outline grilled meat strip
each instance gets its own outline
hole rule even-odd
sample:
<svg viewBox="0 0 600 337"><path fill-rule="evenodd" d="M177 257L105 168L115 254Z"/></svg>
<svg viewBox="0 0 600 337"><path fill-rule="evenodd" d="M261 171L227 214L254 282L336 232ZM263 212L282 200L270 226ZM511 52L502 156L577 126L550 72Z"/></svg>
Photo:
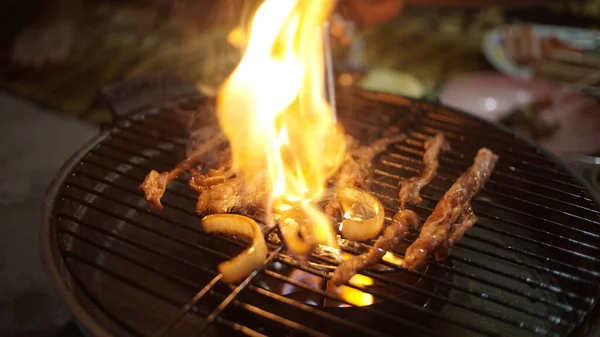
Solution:
<svg viewBox="0 0 600 337"><path fill-rule="evenodd" d="M371 172L372 162L375 157L383 152L392 144L400 142L406 138L406 134L399 134L394 136L384 137L379 139L366 146L358 146L355 141L349 137L350 149L341 168L339 184L340 187L348 186L352 186L364 189L366 188L365 184Z"/></svg>
<svg viewBox="0 0 600 337"><path fill-rule="evenodd" d="M450 147L446 141L442 133L438 133L436 136L429 139L425 142L425 152L423 158L425 169L421 176L411 178L401 181L399 194L400 208L404 208L408 202L415 204L419 204L423 201L420 195L420 190L430 183L436 175L439 164L438 158L440 151L448 151Z"/></svg>
<svg viewBox="0 0 600 337"><path fill-rule="evenodd" d="M493 152L486 148L482 148L478 152L473 165L466 171L462 174L442 198L426 221L417 239L407 250L405 256L405 266L409 269L416 269L422 265L430 254L438 248L444 241L448 237L451 226L459 221L463 215L470 210L470 201L479 191L482 188L489 178L498 158Z"/></svg>
<svg viewBox="0 0 600 337"><path fill-rule="evenodd" d="M341 262L332 275L332 281L338 286L344 284L357 273L368 266L378 263L387 251L393 250L402 240L407 234L409 227L417 227L419 223L418 216L413 211L407 210L400 210L394 217L392 223L386 228L384 232L377 240L367 253L362 254Z"/></svg>
<svg viewBox="0 0 600 337"><path fill-rule="evenodd" d="M438 246L435 251L435 256L436 260L440 261L447 257L451 248L463 237L465 232L469 230L478 220L478 217L474 213L470 205L468 205L465 210L458 222L453 227L450 234L443 243Z"/></svg>
<svg viewBox="0 0 600 337"><path fill-rule="evenodd" d="M146 177L144 181L139 188L144 191L146 200L148 201L152 209L157 210L161 210L163 207L161 203L161 199L165 192L167 185L174 180L181 174L186 171L191 169L195 163L199 161L206 153L216 146L225 141L224 136L216 136L211 139L200 147L184 160L169 172L158 173L156 170L152 170Z"/></svg>

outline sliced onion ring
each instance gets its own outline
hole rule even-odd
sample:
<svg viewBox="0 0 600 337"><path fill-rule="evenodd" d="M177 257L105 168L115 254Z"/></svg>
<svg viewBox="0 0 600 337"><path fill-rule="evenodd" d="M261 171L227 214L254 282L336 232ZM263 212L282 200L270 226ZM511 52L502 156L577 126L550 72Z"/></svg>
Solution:
<svg viewBox="0 0 600 337"><path fill-rule="evenodd" d="M346 239L354 241L364 241L375 237L381 230L383 226L385 214L383 206L379 200L367 192L358 188L348 186L342 188L338 191L337 198L341 206L343 214L342 227L342 236Z"/></svg>
<svg viewBox="0 0 600 337"><path fill-rule="evenodd" d="M297 257L304 257L310 254L314 248L315 244L313 240L309 237L311 236L303 235L304 239L300 238L299 234L302 232L298 223L295 219L289 218L283 218L285 219L280 219L279 224L280 231L288 249L291 253Z"/></svg>
<svg viewBox="0 0 600 337"><path fill-rule="evenodd" d="M288 250L296 257L305 257L311 253L315 247L316 243L309 229L304 226L301 226L301 222L305 220L305 215L302 209L298 207L293 207L282 214L278 221L281 234Z"/></svg>
<svg viewBox="0 0 600 337"><path fill-rule="evenodd" d="M247 237L252 239L252 245L235 257L227 261L220 263L218 267L219 271L223 276L222 280L227 283L232 283L240 281L249 275L263 264L266 258L268 251L265 241L259 226L254 220L244 216L232 214L216 214L205 216L202 220L203 230L209 233L219 233L229 235L238 235Z"/></svg>

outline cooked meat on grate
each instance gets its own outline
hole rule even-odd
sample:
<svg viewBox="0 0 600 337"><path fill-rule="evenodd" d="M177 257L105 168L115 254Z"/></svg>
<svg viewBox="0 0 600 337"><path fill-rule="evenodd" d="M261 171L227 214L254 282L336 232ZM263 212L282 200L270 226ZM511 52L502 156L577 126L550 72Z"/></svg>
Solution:
<svg viewBox="0 0 600 337"><path fill-rule="evenodd" d="M339 182L339 187L350 186L366 189L366 181L369 177L371 172L372 162L375 157L383 152L391 145L403 141L406 137L405 133L392 136L384 137L379 139L366 146L359 146L357 142L348 135L347 140L349 149L344 162L340 171Z"/></svg>
<svg viewBox="0 0 600 337"><path fill-rule="evenodd" d="M211 186L200 194L196 208L196 212L203 214L216 214L227 213L233 210L238 210L238 211L260 206L265 201L267 196L266 192L262 191L251 193L244 190L244 185L241 178L234 177Z"/></svg>
<svg viewBox="0 0 600 337"><path fill-rule="evenodd" d="M223 166L217 169L211 169L205 174L200 173L196 172L189 181L188 184L189 187L200 193L215 185L226 181L234 176L234 172L227 166Z"/></svg>
<svg viewBox="0 0 600 337"><path fill-rule="evenodd" d="M368 266L378 263L387 251L393 250L402 240L407 234L409 227L417 227L419 224L418 216L413 211L407 210L400 210L394 217L392 223L385 229L383 234L379 237L367 253L355 256L347 260L341 262L332 275L332 281L338 286L344 284L358 272Z"/></svg>
<svg viewBox="0 0 600 337"><path fill-rule="evenodd" d="M161 199L165 192L167 185L174 180L181 174L186 171L192 169L195 163L199 161L207 153L216 146L224 142L223 136L215 136L206 143L201 146L188 157L171 170L172 171L159 173L153 169L147 176L139 188L144 191L146 200L148 201L152 209L157 210L161 210L163 207L161 203Z"/></svg>
<svg viewBox="0 0 600 337"><path fill-rule="evenodd" d="M459 220L456 224L452 226L451 232L444 242L437 247L435 251L435 258L439 261L447 257L451 248L457 242L463 237L464 233L470 229L478 220L478 217L474 213L470 205L467 205L466 209Z"/></svg>
<svg viewBox="0 0 600 337"><path fill-rule="evenodd" d="M391 145L402 141L406 138L406 134L398 134L390 136L384 137L377 140L366 146L360 146L355 139L347 134L346 141L348 149L346 157L337 177L338 181L336 185L338 189L348 186L356 187L367 190L366 181L371 174L372 162L375 157L383 152ZM325 206L325 213L329 216L334 218L340 215L340 204L335 200L328 200Z"/></svg>
<svg viewBox="0 0 600 337"><path fill-rule="evenodd" d="M425 152L423 156L423 161L425 165L425 168L421 176L411 178L401 181L399 195L400 207L404 208L408 202L415 204L419 204L423 201L420 195L420 190L430 183L436 175L439 164L438 158L440 151L447 151L450 149L449 145L445 140L443 133L438 133L436 136L429 139L425 142Z"/></svg>
<svg viewBox="0 0 600 337"><path fill-rule="evenodd" d="M478 152L473 165L459 177L438 203L432 213L426 221L417 239L407 250L405 256L405 266L409 269L415 269L422 265L431 253L435 251L448 237L452 225L457 223L463 215L471 210L470 203L471 199L475 196L488 180L496 163L498 158L493 152L486 148L482 148ZM469 227L467 221L467 225L463 224L461 226L465 231Z"/></svg>

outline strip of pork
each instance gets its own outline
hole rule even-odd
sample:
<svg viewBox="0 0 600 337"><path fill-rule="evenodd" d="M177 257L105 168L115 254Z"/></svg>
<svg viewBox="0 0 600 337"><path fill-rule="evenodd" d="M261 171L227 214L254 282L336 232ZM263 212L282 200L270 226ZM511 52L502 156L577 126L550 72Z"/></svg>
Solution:
<svg viewBox="0 0 600 337"><path fill-rule="evenodd" d="M421 176L411 178L401 181L399 194L400 208L404 208L408 202L419 205L422 201L420 194L421 189L428 185L434 178L437 172L439 165L439 161L438 159L440 151L447 151L450 149L449 145L445 140L443 133L438 133L436 136L429 139L425 142L425 152L423 158L425 168Z"/></svg>
<svg viewBox="0 0 600 337"><path fill-rule="evenodd" d="M455 243L459 241L470 228L478 221L478 217L474 213L470 205L466 209L458 223L453 226L453 229L450 234L442 244L436 248L435 252L435 256L436 260L440 261L447 257L451 248L453 247Z"/></svg>
<svg viewBox="0 0 600 337"><path fill-rule="evenodd" d="M402 240L407 234L409 227L417 227L419 223L418 216L413 211L407 210L400 210L394 217L392 223L386 228L384 232L377 240L367 253L355 256L347 260L341 262L332 275L332 281L338 286L344 284L357 273L368 266L378 263L388 250L390 251L397 247Z"/></svg>
<svg viewBox="0 0 600 337"><path fill-rule="evenodd" d="M470 204L471 199L475 196L488 180L494 168L498 158L493 152L486 148L482 148L478 152L473 165L466 171L462 174L442 198L426 221L417 239L407 250L405 256L405 267L409 269L417 269L425 262L429 255L437 249L447 238L452 225L457 223L462 216L471 209Z"/></svg>
<svg viewBox="0 0 600 337"><path fill-rule="evenodd" d="M203 144L187 158L170 171L159 173L155 170L152 170L146 177L144 181L139 188L144 191L146 200L148 201L152 209L157 210L162 210L161 199L165 192L168 184L177 178L181 174L186 171L191 169L195 163L199 161L202 157L212 149L226 140L222 135L220 136L215 136L206 143Z"/></svg>

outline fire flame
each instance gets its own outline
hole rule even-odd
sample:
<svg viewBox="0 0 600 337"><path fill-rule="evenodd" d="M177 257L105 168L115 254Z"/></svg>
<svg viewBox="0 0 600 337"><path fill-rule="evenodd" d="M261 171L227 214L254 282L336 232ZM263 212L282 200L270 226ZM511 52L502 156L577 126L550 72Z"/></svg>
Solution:
<svg viewBox="0 0 600 337"><path fill-rule="evenodd" d="M269 194L267 210L276 214L295 206L301 208L311 220L311 236L317 243L333 247L337 246L332 225L328 219L316 206L326 188L327 180L340 166L343 161L345 147L343 130L334 122L331 110L324 98L324 70L322 26L335 7L336 0L265 0L254 15L244 55L237 68L221 87L217 104L219 123L231 145L234 171L244 180L247 193L257 193L267 187Z"/></svg>

